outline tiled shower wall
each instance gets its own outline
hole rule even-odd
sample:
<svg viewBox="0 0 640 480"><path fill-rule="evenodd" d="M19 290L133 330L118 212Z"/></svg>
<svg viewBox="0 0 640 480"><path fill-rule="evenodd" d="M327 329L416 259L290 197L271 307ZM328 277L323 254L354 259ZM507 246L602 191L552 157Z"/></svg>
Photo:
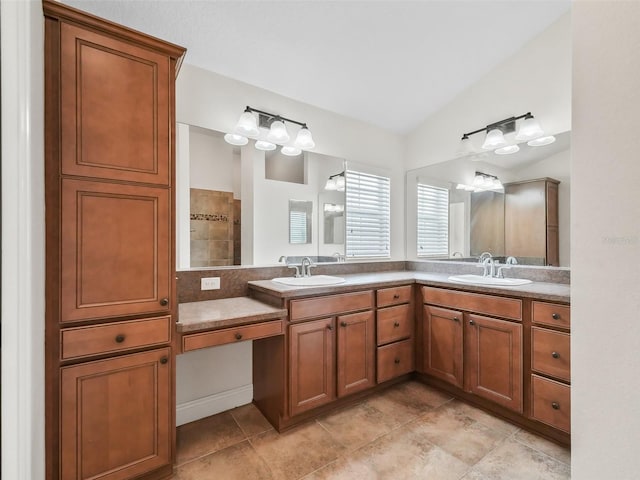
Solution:
<svg viewBox="0 0 640 480"><path fill-rule="evenodd" d="M232 192L226 192L191 188L190 193L190 233L191 267L229 266L240 263L240 245L239 241L240 221L239 215L240 207L240 200L234 200ZM238 236L233 235L237 230ZM233 242L236 237L238 242ZM237 248L237 255L234 253Z"/></svg>

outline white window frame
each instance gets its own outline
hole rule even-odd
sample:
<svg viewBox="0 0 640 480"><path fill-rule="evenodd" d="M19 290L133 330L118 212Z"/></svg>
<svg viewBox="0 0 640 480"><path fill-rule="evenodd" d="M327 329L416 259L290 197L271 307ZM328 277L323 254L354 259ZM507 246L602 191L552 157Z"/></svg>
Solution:
<svg viewBox="0 0 640 480"><path fill-rule="evenodd" d="M416 231L416 253L419 258L440 258L449 256L449 189L418 181L416 189L417 224Z"/></svg>
<svg viewBox="0 0 640 480"><path fill-rule="evenodd" d="M346 218L346 234L345 238L347 259L381 258L391 258L390 234L391 230L390 211L390 177L375 175L353 170L346 170L345 206Z"/></svg>

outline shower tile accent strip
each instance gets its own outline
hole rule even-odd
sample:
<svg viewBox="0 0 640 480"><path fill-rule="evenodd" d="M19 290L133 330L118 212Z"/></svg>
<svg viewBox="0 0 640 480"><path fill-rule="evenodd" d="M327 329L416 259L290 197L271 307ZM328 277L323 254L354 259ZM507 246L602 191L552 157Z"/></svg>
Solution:
<svg viewBox="0 0 640 480"><path fill-rule="evenodd" d="M190 213L190 220L202 220L220 222L228 222L229 220L228 215L220 214L210 214L194 213Z"/></svg>

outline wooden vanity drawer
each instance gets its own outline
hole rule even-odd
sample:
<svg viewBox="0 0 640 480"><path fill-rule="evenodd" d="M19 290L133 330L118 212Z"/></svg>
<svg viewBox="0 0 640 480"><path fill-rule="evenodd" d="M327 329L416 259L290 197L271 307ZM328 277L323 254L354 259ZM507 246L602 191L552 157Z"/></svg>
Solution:
<svg viewBox="0 0 640 480"><path fill-rule="evenodd" d="M412 309L410 305L405 304L381 309L377 310L377 344L382 345L403 339L411 337L413 332Z"/></svg>
<svg viewBox="0 0 640 480"><path fill-rule="evenodd" d="M222 329L213 331L183 335L182 340L182 351L186 352L198 349L250 340L258 339L281 334L283 333L283 324L282 320L276 320L251 325L247 325Z"/></svg>
<svg viewBox="0 0 640 480"><path fill-rule="evenodd" d="M156 318L118 322L92 326L63 329L60 334L61 342L61 359L67 359L78 358L101 354L130 350L136 348L165 344L171 341L171 334L172 324L170 316Z"/></svg>
<svg viewBox="0 0 640 480"><path fill-rule="evenodd" d="M381 383L399 376L412 372L414 369L414 357L413 340L409 339L377 348L377 382Z"/></svg>
<svg viewBox="0 0 640 480"><path fill-rule="evenodd" d="M531 417L546 424L570 433L570 420L571 416L570 393L570 386L551 380L536 375L532 375L532 408Z"/></svg>
<svg viewBox="0 0 640 480"><path fill-rule="evenodd" d="M378 308L411 302L412 290L412 286L410 285L405 286L386 288L377 290L376 294L377 298L377 304Z"/></svg>
<svg viewBox="0 0 640 480"><path fill-rule="evenodd" d="M563 305L533 301L532 303L533 319L533 323L561 327L570 328L570 307L567 305Z"/></svg>
<svg viewBox="0 0 640 480"><path fill-rule="evenodd" d="M422 295L424 303L452 308L458 310L464 310L516 320L522 320L522 300L488 295L457 291L426 286L422 288Z"/></svg>
<svg viewBox="0 0 640 480"><path fill-rule="evenodd" d="M536 327L532 327L532 368L538 372L544 373L570 382L570 335L566 333L558 332Z"/></svg>
<svg viewBox="0 0 640 480"><path fill-rule="evenodd" d="M339 314L352 312L374 308L374 291L365 291L363 292L358 292L333 295L297 300L291 300L289 309L291 322L308 318L333 316Z"/></svg>

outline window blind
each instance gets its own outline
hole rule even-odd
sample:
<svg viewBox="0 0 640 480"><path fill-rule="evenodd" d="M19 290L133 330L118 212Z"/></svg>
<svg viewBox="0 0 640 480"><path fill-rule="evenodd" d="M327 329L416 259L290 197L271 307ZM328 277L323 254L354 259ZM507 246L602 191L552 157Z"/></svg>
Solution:
<svg viewBox="0 0 640 480"><path fill-rule="evenodd" d="M292 210L290 213L289 226L290 224L290 244L303 244L308 243L307 236L307 216L306 212L302 211L298 211Z"/></svg>
<svg viewBox="0 0 640 480"><path fill-rule="evenodd" d="M390 178L346 170L346 257L351 258L390 257Z"/></svg>
<svg viewBox="0 0 640 480"><path fill-rule="evenodd" d="M417 256L448 256L449 252L449 191L448 189L417 183Z"/></svg>

